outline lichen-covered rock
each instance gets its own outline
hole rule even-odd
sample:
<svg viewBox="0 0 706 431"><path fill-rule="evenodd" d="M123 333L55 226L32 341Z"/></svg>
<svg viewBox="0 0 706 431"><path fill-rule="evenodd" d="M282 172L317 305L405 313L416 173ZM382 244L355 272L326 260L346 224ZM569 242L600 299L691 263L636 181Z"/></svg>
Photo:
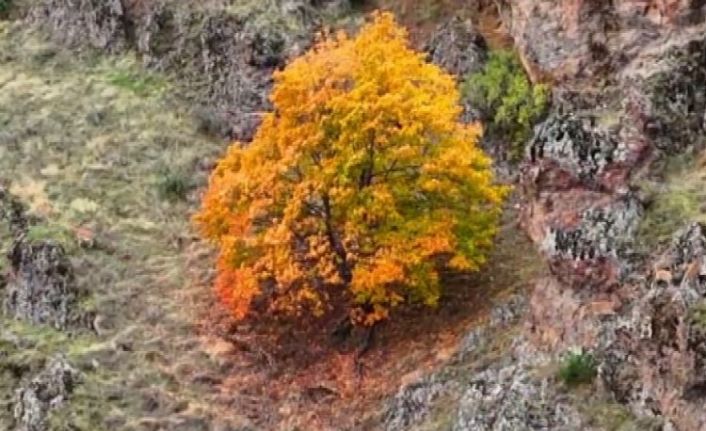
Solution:
<svg viewBox="0 0 706 431"><path fill-rule="evenodd" d="M424 49L428 54L430 61L442 67L457 77L462 78L469 74L481 71L487 60L488 47L484 38L475 28L470 20L464 20L458 17L454 17L449 21L441 24L433 34Z"/></svg>
<svg viewBox="0 0 706 431"><path fill-rule="evenodd" d="M57 329L66 329L79 320L78 311L78 291L74 281L73 268L62 246L52 241L40 241L34 242L21 239L16 241L9 255L11 271L4 295L4 311L11 317L24 320L34 324L42 324L49 325Z"/></svg>
<svg viewBox="0 0 706 431"><path fill-rule="evenodd" d="M598 206L589 208L579 214L579 221L572 227L549 227L549 231L542 244L544 250L552 256L559 256L576 260L583 260L596 259L602 257L620 257L627 243L632 240L640 218L642 207L638 200L633 196L629 194L605 207Z"/></svg>
<svg viewBox="0 0 706 431"><path fill-rule="evenodd" d="M620 158L617 140L608 134L591 127L573 114L567 114L555 113L537 127L534 136L528 146L528 153L530 162L538 166L538 174L538 181L542 181L542 188L550 187L557 188L562 186L561 175L549 172L552 168L556 168L585 184L596 184L601 174L612 164Z"/></svg>
<svg viewBox="0 0 706 431"><path fill-rule="evenodd" d="M216 130L211 130L234 139L249 139L259 123L258 113L269 107L267 98L271 85L271 70L285 59L288 40L280 29L263 27L257 29L243 17L175 5L171 3L153 3L143 11L135 12L136 48L149 68L166 71L173 71L183 79L200 105L208 106L208 116L203 121L224 125Z"/></svg>
<svg viewBox="0 0 706 431"><path fill-rule="evenodd" d="M520 364L511 364L503 367L493 367L475 376L460 402L457 420L452 429L456 431L473 431L477 430L500 431L531 430L569 430L587 429L583 419L565 395L561 396L556 390L556 385L549 378L532 376L531 370Z"/></svg>
<svg viewBox="0 0 706 431"><path fill-rule="evenodd" d="M0 300L3 312L12 317L36 324L44 324L59 329L66 329L80 320L78 309L78 289L75 285L73 267L63 247L51 240L28 240L27 235L31 223L35 221L30 219L21 203L7 191L0 187L0 224L7 226L9 235L2 239L12 243L7 256L10 266L8 274L0 274Z"/></svg>
<svg viewBox="0 0 706 431"><path fill-rule="evenodd" d="M616 326L619 336L607 351L628 349L630 360L620 367L627 367L634 379L632 383L632 393L626 389L625 378L622 385L612 385L622 389L620 395L628 400L638 410L651 410L660 412L671 419L678 429L704 429L706 425L706 414L703 410L703 403L706 398L704 387L704 377L706 358L703 346L706 342L702 312L706 290L706 229L701 224L693 224L676 234L672 246L654 263L653 272L643 288L632 294L638 296L629 310L627 322Z"/></svg>
<svg viewBox="0 0 706 431"><path fill-rule="evenodd" d="M476 29L470 20L465 20L455 17L450 20L441 24L431 36L424 48L430 61L442 67L454 75L460 80L464 79L470 74L480 72L486 64L488 57L488 46L483 36ZM467 123L483 119L483 114L477 106L473 106L467 98L463 98L462 102L464 109L462 120Z"/></svg>
<svg viewBox="0 0 706 431"><path fill-rule="evenodd" d="M432 377L409 385L402 388L394 398L391 405L388 409L387 414L384 419L385 427L386 431L400 431L409 429L412 425L420 423L426 418L435 402L443 395L455 390L459 390L457 383L452 381L445 381Z"/></svg>
<svg viewBox="0 0 706 431"><path fill-rule="evenodd" d="M50 411L59 407L70 398L76 386L80 381L80 373L69 364L64 357L57 357L50 361L42 372L16 391L16 400L14 406L15 431L48 431L47 417Z"/></svg>
<svg viewBox="0 0 706 431"><path fill-rule="evenodd" d="M634 167L644 160L649 150L643 139L637 138L627 124L618 130L607 131L597 126L595 117L581 117L572 113L554 112L543 122L536 127L534 135L527 145L527 152L525 173L527 177L525 181L532 182L537 190L566 190L581 187L592 190L615 191L624 187Z"/></svg>
<svg viewBox="0 0 706 431"><path fill-rule="evenodd" d="M437 373L421 378L403 386L387 406L383 420L386 431L401 431L410 429L430 419L435 413L436 403L457 403L468 389L465 379L460 379L458 373L441 371ZM486 349L495 342L499 334L511 327L517 325L527 308L526 298L522 295L515 295L493 308L487 324L474 329L460 342L452 362L458 364L481 357ZM444 406L443 410L454 417L464 414L460 410L463 406L454 404L454 407Z"/></svg>
<svg viewBox="0 0 706 431"><path fill-rule="evenodd" d="M690 146L702 144L706 133L706 38L692 41L685 46L672 50L666 60L666 70L647 80L645 92L650 95L649 112L649 120L645 126L647 134L654 140L657 147L671 154L681 151Z"/></svg>
<svg viewBox="0 0 706 431"><path fill-rule="evenodd" d="M525 227L533 240L537 243L546 256L554 275L569 286L580 288L596 287L605 290L611 288L628 274L633 264L633 250L634 236L642 216L643 206L634 193L628 192L614 195L577 188L558 192L540 192L526 204L524 219Z"/></svg>

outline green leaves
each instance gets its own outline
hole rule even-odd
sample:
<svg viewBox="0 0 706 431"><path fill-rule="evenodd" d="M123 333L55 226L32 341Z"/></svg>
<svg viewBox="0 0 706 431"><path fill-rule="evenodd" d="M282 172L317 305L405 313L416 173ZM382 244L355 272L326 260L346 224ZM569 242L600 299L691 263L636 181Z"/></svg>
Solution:
<svg viewBox="0 0 706 431"><path fill-rule="evenodd" d="M550 88L544 84L532 85L525 73L517 56L512 51L496 51L491 53L488 61L483 71L469 76L463 87L464 96L470 101L473 107L480 109L489 120L487 129L489 133L498 135L508 140L510 144L509 155L511 159L517 159L522 156L525 141L531 137L533 125L546 113L549 104Z"/></svg>
<svg viewBox="0 0 706 431"><path fill-rule="evenodd" d="M567 386L576 386L591 383L597 375L597 362L591 353L581 352L569 354L564 360L559 371L559 377Z"/></svg>

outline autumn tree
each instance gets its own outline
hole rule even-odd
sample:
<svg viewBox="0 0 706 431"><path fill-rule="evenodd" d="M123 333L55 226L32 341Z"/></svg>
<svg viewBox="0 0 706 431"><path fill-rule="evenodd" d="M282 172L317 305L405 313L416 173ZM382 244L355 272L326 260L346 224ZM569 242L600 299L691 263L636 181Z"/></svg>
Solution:
<svg viewBox="0 0 706 431"><path fill-rule="evenodd" d="M216 167L196 221L203 235L220 248L216 289L237 318L243 318L254 308L269 313L322 315L336 301L344 301L356 322L370 324L387 317L393 307L413 300L433 307L441 296L440 271L445 268L474 272L482 265L495 233L505 188L495 185L489 158L476 145L481 126L459 124L459 93L452 77L409 48L406 31L397 26L392 15L378 12L354 39L342 33L322 38L313 49L276 74L271 98L275 111L266 114L252 144L234 143Z"/></svg>

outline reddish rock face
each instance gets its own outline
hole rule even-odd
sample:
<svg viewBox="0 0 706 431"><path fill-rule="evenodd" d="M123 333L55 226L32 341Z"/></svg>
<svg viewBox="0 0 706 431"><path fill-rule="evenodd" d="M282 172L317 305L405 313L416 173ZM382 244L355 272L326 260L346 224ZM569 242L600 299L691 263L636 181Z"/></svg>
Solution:
<svg viewBox="0 0 706 431"><path fill-rule="evenodd" d="M617 70L628 61L634 58L648 42L673 29L679 29L702 20L704 12L703 2L691 0L620 0L616 1L598 0L514 0L503 2L506 25L536 79L549 79L559 82L580 78L592 78L608 70Z"/></svg>
<svg viewBox="0 0 706 431"><path fill-rule="evenodd" d="M601 361L600 381L616 401L627 405L639 415L661 415L678 429L691 430L706 429L703 403L706 398L706 330L695 316L706 296L706 228L694 224L676 235L672 246L646 270L644 262L653 258L635 253L636 232L643 214L643 203L634 184L652 168L654 159L700 146L706 127L706 35L701 2L675 1L568 1L558 2L520 0L507 5L508 26L537 77L549 78L555 83L556 111L536 128L523 164L521 184L527 198L522 223L545 255L554 277L540 281L531 297L525 334L538 349L556 354L577 346L592 350ZM600 79L605 85L600 91L586 86L587 81L595 84Z"/></svg>

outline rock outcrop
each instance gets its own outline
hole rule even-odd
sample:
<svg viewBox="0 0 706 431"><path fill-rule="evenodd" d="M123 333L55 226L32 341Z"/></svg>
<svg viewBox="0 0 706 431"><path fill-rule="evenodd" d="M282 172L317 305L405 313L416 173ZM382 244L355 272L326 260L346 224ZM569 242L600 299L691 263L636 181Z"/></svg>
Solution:
<svg viewBox="0 0 706 431"><path fill-rule="evenodd" d="M483 67L487 59L488 46L484 38L475 28L471 21L456 17L440 25L432 35L424 48L428 55L430 61L442 67L458 77L463 78L471 73L479 72Z"/></svg>
<svg viewBox="0 0 706 431"><path fill-rule="evenodd" d="M703 35L694 30L702 25L679 13L669 18L693 29L669 36L661 33L672 21L650 24L656 34L627 50L624 63L611 58L604 64L589 55L582 57L584 38L603 35L595 26L607 17L625 13L608 4L575 2L584 18L574 22L575 37L568 42L561 39L567 35L560 30L553 56L548 55L549 45L536 46L535 59L547 72L564 81L557 93L576 90L581 100L581 79L600 72L609 84L598 107L573 102L566 103L535 130L535 137L529 144L522 180L528 202L523 222L548 259L553 277L540 281L531 296L524 335L540 351L553 357L577 346L594 352L600 363L598 389L609 398L629 408L636 417L651 417L674 430L697 430L706 428L701 374L703 335L698 316L704 292L703 227L696 224L676 234L673 245L659 258L641 255L635 249L636 234L645 209L639 191L632 185L653 166L654 160L701 146L704 116L703 69ZM547 17L569 12L564 9L550 11L541 3L532 13ZM588 75L578 77L564 62L575 60ZM609 55L617 42L611 38L605 55ZM557 24L549 17L544 25ZM644 30L645 21L640 21L639 28ZM619 121L604 121L607 116ZM566 46L576 49L572 55Z"/></svg>
<svg viewBox="0 0 706 431"><path fill-rule="evenodd" d="M21 239L16 241L10 253L11 271L4 295L4 311L9 316L35 324L49 325L57 329L66 329L80 320L78 313L78 291L73 278L73 268L63 247L52 241L42 241L34 242Z"/></svg>
<svg viewBox="0 0 706 431"><path fill-rule="evenodd" d="M706 227L696 223L675 234L673 243L661 256L656 249L647 254L637 249L639 227L647 206L637 185L664 157L702 148L706 109L703 2L561 2L509 1L501 11L534 79L554 81L554 111L536 129L528 145L520 179L524 199L522 223L548 262L551 275L538 280L503 347L488 345L485 329L501 340L509 335L488 328L471 332L448 367L400 390L386 417L388 429L405 429L421 423L458 430L605 429L595 417L587 417L597 405L610 404L621 410L619 421L641 429L705 430L706 370ZM597 375L584 405L563 388L555 365L571 350L589 351L598 362ZM584 85L603 83L599 90Z"/></svg>
<svg viewBox="0 0 706 431"><path fill-rule="evenodd" d="M459 82L463 82L468 75L482 71L488 59L488 46L484 38L470 20L465 20L455 17L450 20L441 24L431 36L424 48L429 60L453 74ZM484 114L468 100L465 96L462 101L464 109L462 120L467 123L482 120Z"/></svg>
<svg viewBox="0 0 706 431"><path fill-rule="evenodd" d="M50 361L44 370L16 391L16 401L14 407L15 426L14 431L44 431L48 430L47 417L50 411L59 407L70 398L75 388L80 382L80 373L74 368L62 357L56 357Z"/></svg>
<svg viewBox="0 0 706 431"><path fill-rule="evenodd" d="M513 37L535 79L550 79L561 82L578 78L599 79L607 72L618 71L639 55L649 43L674 30L684 31L688 27L703 21L706 6L700 1L683 0L607 1L565 0L559 2L551 0L525 0L513 1L503 0L499 2L505 25Z"/></svg>
<svg viewBox="0 0 706 431"><path fill-rule="evenodd" d="M126 38L128 30L125 19L125 9L121 0L47 0L42 2L38 2L31 12L31 20L42 23L56 41L71 47L75 47L85 43L96 49L111 52L116 52L126 48L127 42Z"/></svg>
<svg viewBox="0 0 706 431"><path fill-rule="evenodd" d="M207 3L160 0L149 1L43 0L35 5L28 16L29 22L48 31L55 41L74 48L90 48L113 52L131 49L137 52L149 68L175 73L185 85L186 95L201 106L196 111L206 130L232 139L250 140L260 120L260 113L268 109L272 72L289 58L300 53L311 43L312 37L324 14L336 15L350 7L346 0L275 0L243 2L230 7Z"/></svg>
<svg viewBox="0 0 706 431"><path fill-rule="evenodd" d="M27 238L30 223L21 204L5 190L0 188L0 221L9 227L11 246L7 257L10 265L8 274L3 274L6 280L0 291L2 295L3 312L13 318L20 319L33 324L48 325L60 330L67 329L80 321L78 301L79 293L74 278L73 268L64 248L59 244L51 240L31 240Z"/></svg>

